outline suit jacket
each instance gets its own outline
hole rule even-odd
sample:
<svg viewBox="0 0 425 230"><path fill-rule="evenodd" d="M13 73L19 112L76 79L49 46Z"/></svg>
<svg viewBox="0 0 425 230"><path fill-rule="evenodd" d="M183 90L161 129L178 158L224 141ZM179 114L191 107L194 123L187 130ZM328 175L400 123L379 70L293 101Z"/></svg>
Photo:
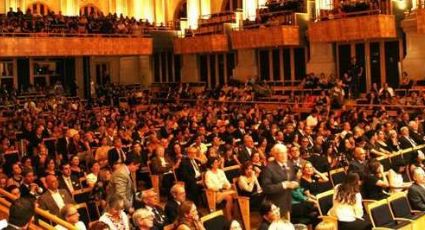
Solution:
<svg viewBox="0 0 425 230"><path fill-rule="evenodd" d="M360 163L359 161L355 160L354 160L349 163L349 165L348 172L351 173L358 173L358 174L363 181L363 179L367 175L366 172L366 163Z"/></svg>
<svg viewBox="0 0 425 230"><path fill-rule="evenodd" d="M261 176L261 180L263 183L263 190L266 196L266 199L270 200L273 203L280 208L282 215L291 210L291 202L292 198L290 189L284 189L281 182L287 181L291 181L295 180L295 175L294 168L292 162L288 161L287 164L287 170L285 170L275 161L271 161L262 172Z"/></svg>
<svg viewBox="0 0 425 230"><path fill-rule="evenodd" d="M132 207L135 193L136 191L134 184L127 167L126 165L120 165L113 173L111 177L110 184L110 191L108 195L116 194L117 195L121 196L124 200L125 208L127 209L131 207Z"/></svg>
<svg viewBox="0 0 425 230"><path fill-rule="evenodd" d="M47 210L52 214L57 216L60 217L60 210L49 191L46 191L43 195L39 197L38 201L40 205L40 208ZM65 204L71 204L75 203L75 202L71 196L67 191L63 189L59 189L59 192Z"/></svg>
<svg viewBox="0 0 425 230"><path fill-rule="evenodd" d="M404 136L400 136L399 140L400 144L400 148L403 149L411 148L414 147L408 139ZM411 137L410 137L410 138L414 139Z"/></svg>
<svg viewBox="0 0 425 230"><path fill-rule="evenodd" d="M179 206L181 206L173 199L169 199L166 204L164 209L166 217L167 217L167 224L171 224L172 223L177 219L178 215Z"/></svg>
<svg viewBox="0 0 425 230"><path fill-rule="evenodd" d="M172 171L172 165L173 165L171 160L165 156L164 158L167 163L167 165L165 166L162 165L161 160L157 157L155 157L151 160L150 165L152 172L152 174L157 175L159 175L170 171L171 169Z"/></svg>
<svg viewBox="0 0 425 230"><path fill-rule="evenodd" d="M418 183L414 183L408 190L408 192L407 196L410 202L412 209L415 210L425 211L425 190L422 186L417 184Z"/></svg>
<svg viewBox="0 0 425 230"><path fill-rule="evenodd" d="M61 137L63 138L59 138L56 144L56 150L60 156L61 154L63 158L66 162L68 160L69 152L69 148L68 150L69 144L67 142L65 137ZM68 141L71 142L71 140Z"/></svg>
<svg viewBox="0 0 425 230"><path fill-rule="evenodd" d="M154 225L156 228L157 229L162 230L164 226L168 223L167 217L161 207L157 206L153 207L148 207L152 209L151 213L152 212L154 215ZM137 208L147 208L147 206L142 202L140 207Z"/></svg>
<svg viewBox="0 0 425 230"><path fill-rule="evenodd" d="M74 191L77 190L81 189L81 184L78 178L74 176L71 175L71 180L73 187ZM71 194L72 194L64 180L63 176L59 176L58 179L59 187L60 189L64 189L68 191L70 195Z"/></svg>
<svg viewBox="0 0 425 230"><path fill-rule="evenodd" d="M197 180L201 179L201 176L197 178L195 176L195 170L189 158L183 158L180 164L178 171L179 179L183 181L185 183L185 187L187 194L190 200L197 201L201 194L201 191L199 185L197 184ZM200 163L195 160L201 173L202 173L202 169Z"/></svg>
<svg viewBox="0 0 425 230"><path fill-rule="evenodd" d="M424 135L422 133L416 132L411 129L409 129L409 135L419 146L419 144L423 144L425 143L424 139Z"/></svg>
<svg viewBox="0 0 425 230"><path fill-rule="evenodd" d="M251 160L252 153L253 154L257 152L257 150L256 148L252 148L251 152L251 156L249 153L246 146L245 145L241 145L243 146L240 149L238 155L239 153L238 158L241 164L242 164L246 162Z"/></svg>

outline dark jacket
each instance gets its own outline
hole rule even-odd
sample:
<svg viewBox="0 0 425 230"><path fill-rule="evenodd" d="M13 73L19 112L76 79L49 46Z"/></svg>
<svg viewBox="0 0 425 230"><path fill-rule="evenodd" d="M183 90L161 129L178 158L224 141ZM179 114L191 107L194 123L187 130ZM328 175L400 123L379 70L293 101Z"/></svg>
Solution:
<svg viewBox="0 0 425 230"><path fill-rule="evenodd" d="M407 195L410 203L413 210L416 210L425 211L425 190L422 186L415 183L408 189L408 193Z"/></svg>

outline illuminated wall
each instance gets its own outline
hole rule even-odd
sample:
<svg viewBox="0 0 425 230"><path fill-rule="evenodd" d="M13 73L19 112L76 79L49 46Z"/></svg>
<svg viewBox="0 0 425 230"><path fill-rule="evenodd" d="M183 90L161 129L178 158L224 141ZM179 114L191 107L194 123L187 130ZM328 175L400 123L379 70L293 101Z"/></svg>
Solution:
<svg viewBox="0 0 425 230"><path fill-rule="evenodd" d="M155 0L155 20L154 20L157 25L160 25L161 23L165 24L166 22L165 14L166 12L166 7L165 0Z"/></svg>
<svg viewBox="0 0 425 230"><path fill-rule="evenodd" d="M141 1L142 3L143 8L142 9L142 17L143 19L147 19L149 22L153 22L155 20L154 15L154 0L135 0L137 1Z"/></svg>
<svg viewBox="0 0 425 230"><path fill-rule="evenodd" d="M201 1L200 2L200 7L201 13L199 14L203 17L201 18L209 18L211 13L211 1L209 0L203 0Z"/></svg>
<svg viewBox="0 0 425 230"><path fill-rule="evenodd" d="M187 5L188 23L189 27L190 27L193 29L197 29L198 27L198 20L200 16L200 0L187 0Z"/></svg>
<svg viewBox="0 0 425 230"><path fill-rule="evenodd" d="M255 21L256 15L256 9L258 4L257 0L243 0L243 20L248 19L251 21Z"/></svg>

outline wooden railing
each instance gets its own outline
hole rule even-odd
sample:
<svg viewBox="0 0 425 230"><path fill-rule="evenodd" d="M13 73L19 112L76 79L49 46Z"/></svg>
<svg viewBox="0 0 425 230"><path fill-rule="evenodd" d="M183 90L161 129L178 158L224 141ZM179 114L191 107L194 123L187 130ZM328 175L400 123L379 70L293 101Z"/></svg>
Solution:
<svg viewBox="0 0 425 230"><path fill-rule="evenodd" d="M70 230L78 230L76 227L60 218L54 215L53 215L47 211L36 207L35 210L36 216L41 217L56 225L60 225ZM0 196L2 196L2 198L0 198L0 207L1 205L0 211L4 211L6 210L8 211L11 204L10 202L6 200L6 198L10 200L15 200L16 198L17 197L3 189L0 189ZM41 226L38 226L34 224L32 225L32 229L52 229L55 227L47 223L42 220L39 220L39 225Z"/></svg>
<svg viewBox="0 0 425 230"><path fill-rule="evenodd" d="M392 7L391 0L387 0L375 2L369 0L360 2L354 1L342 1L344 2L335 1L332 9L329 10L321 9L319 15L316 15L316 20L327 20L343 18L348 17L354 17L367 15L380 14L392 14Z"/></svg>

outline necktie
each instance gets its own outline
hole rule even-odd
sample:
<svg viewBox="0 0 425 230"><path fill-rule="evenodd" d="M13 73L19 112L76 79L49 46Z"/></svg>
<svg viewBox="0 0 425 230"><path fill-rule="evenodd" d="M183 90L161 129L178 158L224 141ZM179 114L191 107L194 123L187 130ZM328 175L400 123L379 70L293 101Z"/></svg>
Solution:
<svg viewBox="0 0 425 230"><path fill-rule="evenodd" d="M71 193L71 195L74 191L71 179L72 178L68 177L66 179L68 187Z"/></svg>

